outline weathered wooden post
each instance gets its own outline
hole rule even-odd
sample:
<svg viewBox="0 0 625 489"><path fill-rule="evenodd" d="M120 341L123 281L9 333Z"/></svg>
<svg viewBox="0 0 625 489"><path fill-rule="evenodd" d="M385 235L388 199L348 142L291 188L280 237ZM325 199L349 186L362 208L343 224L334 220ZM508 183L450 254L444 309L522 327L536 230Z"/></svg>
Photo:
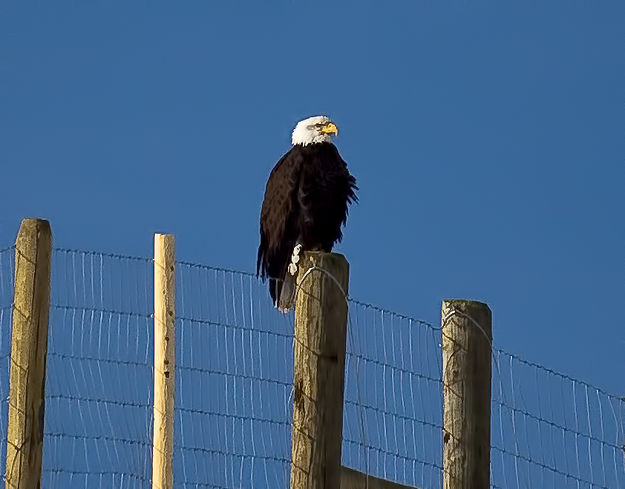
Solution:
<svg viewBox="0 0 625 489"><path fill-rule="evenodd" d="M348 290L349 264L342 255L322 252L305 252L299 262L298 287L295 314L294 365L294 396L292 442L291 489L336 489L340 487L341 473L341 454L347 317L348 308L346 295Z"/></svg>
<svg viewBox="0 0 625 489"><path fill-rule="evenodd" d="M13 320L10 376L6 466L6 488L35 489L40 488L44 425L45 382L50 290L51 249L52 239L49 222L42 219L23 219L16 242Z"/></svg>
<svg viewBox="0 0 625 489"><path fill-rule="evenodd" d="M153 419L153 466L152 485L153 489L173 489L173 447L174 405L175 335L175 243L173 235L155 234L154 265L154 396Z"/></svg>
<svg viewBox="0 0 625 489"><path fill-rule="evenodd" d="M488 489L490 482L490 425L492 320L491 311L487 305L479 302L463 300L445 300L442 304L442 337L444 410L443 433L443 489Z"/></svg>

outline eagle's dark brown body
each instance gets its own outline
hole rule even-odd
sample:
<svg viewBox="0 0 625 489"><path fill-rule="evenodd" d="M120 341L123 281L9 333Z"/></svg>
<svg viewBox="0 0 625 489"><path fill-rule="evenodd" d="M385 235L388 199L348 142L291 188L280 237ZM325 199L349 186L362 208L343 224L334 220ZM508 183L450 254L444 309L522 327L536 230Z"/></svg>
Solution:
<svg viewBox="0 0 625 489"><path fill-rule="evenodd" d="M341 226L346 222L349 204L356 200L356 181L350 174L345 163L333 143L324 142L305 145L297 144L278 161L268 180L261 212L260 227L260 243L258 251L257 272L263 278L269 278L270 294L276 305L295 244L301 244L303 250L316 250L331 251L334 243L342 239Z"/></svg>

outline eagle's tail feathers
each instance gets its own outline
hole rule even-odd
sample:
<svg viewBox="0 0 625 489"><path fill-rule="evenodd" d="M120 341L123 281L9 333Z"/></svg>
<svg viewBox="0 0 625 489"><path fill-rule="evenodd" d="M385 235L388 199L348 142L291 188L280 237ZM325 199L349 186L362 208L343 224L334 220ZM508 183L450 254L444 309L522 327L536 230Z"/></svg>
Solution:
<svg viewBox="0 0 625 489"><path fill-rule="evenodd" d="M276 301L276 307L283 313L287 313L294 309L295 303L297 285L296 282L296 276L287 273L280 287L280 293Z"/></svg>

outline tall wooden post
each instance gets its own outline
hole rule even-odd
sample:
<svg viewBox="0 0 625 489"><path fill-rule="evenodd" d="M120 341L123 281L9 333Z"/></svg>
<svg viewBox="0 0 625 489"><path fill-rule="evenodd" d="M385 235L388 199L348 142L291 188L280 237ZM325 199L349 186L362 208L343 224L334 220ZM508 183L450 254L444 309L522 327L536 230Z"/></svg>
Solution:
<svg viewBox="0 0 625 489"><path fill-rule="evenodd" d="M348 309L346 296L348 288L349 264L342 255L318 252L305 252L299 262L298 285L295 314L294 363L294 396L292 442L291 489L335 489L340 487L341 471L341 453L347 316Z"/></svg>
<svg viewBox="0 0 625 489"><path fill-rule="evenodd" d="M485 303L463 300L445 300L442 304L442 340L444 415L443 438L443 489L484 489L489 487L490 475L490 427L492 318L490 308Z"/></svg>
<svg viewBox="0 0 625 489"><path fill-rule="evenodd" d="M45 381L50 292L51 230L48 221L40 219L23 219L16 242L14 301L10 376L6 466L6 488L35 489L40 487L44 426Z"/></svg>
<svg viewBox="0 0 625 489"><path fill-rule="evenodd" d="M152 485L153 489L173 489L173 444L174 406L175 328L175 244L173 235L161 234L155 234L154 265L154 397L153 420L153 466Z"/></svg>

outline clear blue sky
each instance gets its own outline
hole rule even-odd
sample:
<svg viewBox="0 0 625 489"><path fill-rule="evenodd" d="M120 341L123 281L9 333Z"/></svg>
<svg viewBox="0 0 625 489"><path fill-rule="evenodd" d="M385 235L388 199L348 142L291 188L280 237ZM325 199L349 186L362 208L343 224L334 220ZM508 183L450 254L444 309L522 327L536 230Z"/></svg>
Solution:
<svg viewBox="0 0 625 489"><path fill-rule="evenodd" d="M12 244L22 216L50 218L57 246L150 256L153 231L175 232L180 259L252 271L258 242L258 216L266 179L274 163L289 147L290 130L297 121L310 115L328 114L340 128L337 146L360 183L360 203L352 209L341 250L352 264L351 296L437 323L441 299L451 297L486 300L494 311L494 335L497 346L622 394L625 333L621 311L625 289L625 191L625 3L618 1L306 2L299 0L263 2L214 2L4 2L0 8L0 246Z"/></svg>

